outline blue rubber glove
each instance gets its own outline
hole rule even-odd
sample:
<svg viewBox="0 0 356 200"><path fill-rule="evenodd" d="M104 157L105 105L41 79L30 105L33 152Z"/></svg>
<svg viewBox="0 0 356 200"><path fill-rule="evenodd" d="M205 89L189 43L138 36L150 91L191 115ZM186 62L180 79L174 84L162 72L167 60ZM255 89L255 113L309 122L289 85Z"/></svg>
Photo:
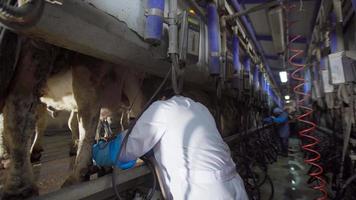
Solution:
<svg viewBox="0 0 356 200"><path fill-rule="evenodd" d="M278 123L276 124L280 124L288 122L288 113L285 112L283 113L277 117L275 117L273 118L273 122Z"/></svg>
<svg viewBox="0 0 356 200"><path fill-rule="evenodd" d="M263 119L263 123L268 124L274 123L273 122L273 118L272 117L268 117Z"/></svg>
<svg viewBox="0 0 356 200"><path fill-rule="evenodd" d="M136 164L136 160L125 162L120 162L119 160L115 160L117 159L117 155L119 152L121 145L122 138L122 134L118 134L116 138L115 139L110 141L111 142L100 141L96 144L93 145L92 151L93 159L98 166L114 166L121 169L127 169L131 168Z"/></svg>

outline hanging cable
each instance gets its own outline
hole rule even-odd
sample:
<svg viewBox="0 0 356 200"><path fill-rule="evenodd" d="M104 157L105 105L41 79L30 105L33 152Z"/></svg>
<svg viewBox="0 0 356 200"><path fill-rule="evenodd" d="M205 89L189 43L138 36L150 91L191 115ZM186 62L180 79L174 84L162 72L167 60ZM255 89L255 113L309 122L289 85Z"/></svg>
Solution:
<svg viewBox="0 0 356 200"><path fill-rule="evenodd" d="M333 199L336 200L343 199L347 188L350 184L356 180L356 175L352 175L354 176L349 177L345 182L338 192L337 193L335 198Z"/></svg>
<svg viewBox="0 0 356 200"><path fill-rule="evenodd" d="M290 45L303 36L300 35L291 36L288 46L288 49L290 53L288 60L289 64L297 69L292 73L292 78L297 81L297 85L293 89L296 95L296 101L299 108L302 113L297 116L297 120L307 127L299 131L299 135L302 139L306 139L306 143L302 144L302 149L307 152L309 157L303 161L315 168L308 174L312 177L318 180L316 185L312 187L313 189L321 192L322 196L317 198L317 200L327 200L326 181L322 178L323 171L323 167L320 165L318 163L321 157L320 153L314 148L320 143L319 139L312 135L317 125L307 119L312 115L313 111L312 107L307 106L307 100L310 96L310 94L302 91L304 86L306 82L301 74L306 67L306 65L295 61L296 58L302 55L304 51L298 48L294 48ZM290 13L290 11L298 7L294 4L290 5L284 6L286 13ZM288 21L287 24L289 28L298 21Z"/></svg>

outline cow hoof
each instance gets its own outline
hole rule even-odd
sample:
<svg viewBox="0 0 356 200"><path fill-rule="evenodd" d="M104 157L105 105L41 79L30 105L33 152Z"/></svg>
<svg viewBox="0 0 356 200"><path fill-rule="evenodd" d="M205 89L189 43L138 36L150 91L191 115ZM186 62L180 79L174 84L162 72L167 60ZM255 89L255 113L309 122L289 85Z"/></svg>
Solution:
<svg viewBox="0 0 356 200"><path fill-rule="evenodd" d="M106 175L112 173L113 170L112 167L101 167L98 172L98 177L101 177Z"/></svg>
<svg viewBox="0 0 356 200"><path fill-rule="evenodd" d="M61 188L67 187L73 185L74 185L80 182L80 181L70 176L71 177L68 177L62 185Z"/></svg>
<svg viewBox="0 0 356 200"><path fill-rule="evenodd" d="M69 176L66 180L62 185L62 188L65 187L76 184L82 182L89 181L91 175L98 172L99 170L100 169L96 166L91 165L86 168L81 169L80 171L79 178L76 176L72 176L74 175Z"/></svg>
<svg viewBox="0 0 356 200"><path fill-rule="evenodd" d="M85 177L82 177L78 179L79 178L74 178L73 176L69 176L62 185L61 188L67 187L73 185L77 184L81 182L83 182L87 180Z"/></svg>
<svg viewBox="0 0 356 200"><path fill-rule="evenodd" d="M69 176L62 185L61 187L63 188L66 187L77 184L81 182L83 182L87 180L87 178L85 177L76 178L73 176Z"/></svg>
<svg viewBox="0 0 356 200"><path fill-rule="evenodd" d="M38 188L35 186L27 186L29 187L25 187L19 190L13 191L4 191L2 195L2 199L11 200L13 200L26 199L30 197L37 196L39 195Z"/></svg>

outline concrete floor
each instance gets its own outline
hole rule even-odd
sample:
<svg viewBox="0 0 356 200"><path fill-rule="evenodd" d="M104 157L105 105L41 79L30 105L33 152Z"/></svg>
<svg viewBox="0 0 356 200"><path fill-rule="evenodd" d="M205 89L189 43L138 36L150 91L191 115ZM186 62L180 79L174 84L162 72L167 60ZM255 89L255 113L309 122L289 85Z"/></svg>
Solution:
<svg viewBox="0 0 356 200"><path fill-rule="evenodd" d="M69 175L71 169L74 162L74 157L69 157L69 147L71 140L71 134L68 132L64 132L62 133L57 133L53 134L45 135L43 139L43 146L44 150L42 153L41 162L33 164L33 170L35 178L39 191L40 195L44 194L58 190ZM0 189L4 181L5 175L8 171L7 169L5 170L0 170Z"/></svg>
<svg viewBox="0 0 356 200"><path fill-rule="evenodd" d="M308 187L307 182L308 178L307 171L310 167L303 162L301 151L300 153L299 143L299 139L292 138L290 141L290 148L297 153L290 154L287 158L279 156L277 162L269 166L268 172L273 182L274 186L274 200L310 200L315 199L319 196L319 192L313 190ZM264 184L261 188L261 194L262 200L266 200L269 198L271 189L269 184Z"/></svg>
<svg viewBox="0 0 356 200"><path fill-rule="evenodd" d="M42 153L41 161L37 163L33 163L33 169L34 175L39 192L40 195L43 195L59 190L64 182L70 174L74 164L75 160L75 156L69 157L69 149L71 141L71 134L68 132L61 132L59 133L47 133L43 138L43 146L44 150ZM0 191L3 185L5 178L5 174L9 172L6 168L5 170L0 170ZM137 166L142 165L144 161L138 160L137 162ZM113 197L114 195L113 191L111 189L108 197ZM95 179L98 176L94 175L91 178Z"/></svg>

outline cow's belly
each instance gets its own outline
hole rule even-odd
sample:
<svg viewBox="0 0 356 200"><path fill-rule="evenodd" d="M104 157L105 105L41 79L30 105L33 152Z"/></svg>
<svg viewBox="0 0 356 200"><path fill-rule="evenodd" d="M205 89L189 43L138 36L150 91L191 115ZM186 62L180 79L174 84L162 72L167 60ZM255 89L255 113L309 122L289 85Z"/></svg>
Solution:
<svg viewBox="0 0 356 200"><path fill-rule="evenodd" d="M51 106L56 109L59 110L66 110L68 111L77 110L77 106L73 93L73 86L72 88L73 79L72 72L73 71L69 70L64 73L57 74L53 76L52 76L48 79L44 96L40 98L41 102L45 103L47 106Z"/></svg>

